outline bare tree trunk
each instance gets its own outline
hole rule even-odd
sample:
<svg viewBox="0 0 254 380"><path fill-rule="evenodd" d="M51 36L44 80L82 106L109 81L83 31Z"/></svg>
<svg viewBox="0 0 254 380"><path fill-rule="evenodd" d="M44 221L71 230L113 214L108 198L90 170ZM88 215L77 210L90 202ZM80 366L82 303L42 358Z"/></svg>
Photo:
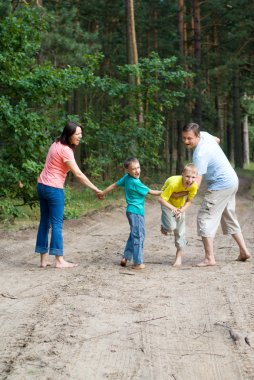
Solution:
<svg viewBox="0 0 254 380"><path fill-rule="evenodd" d="M243 168L243 144L241 124L240 107L240 100L239 79L239 73L238 69L236 69L233 76L233 118L234 140L234 155L235 167L238 168Z"/></svg>
<svg viewBox="0 0 254 380"><path fill-rule="evenodd" d="M135 24L134 7L133 0L125 0L126 7L127 23L127 41L128 59L128 63L131 64L137 64L138 62L138 55L136 37ZM130 79L131 84L136 84L136 82L137 78L132 76L128 79Z"/></svg>
<svg viewBox="0 0 254 380"><path fill-rule="evenodd" d="M166 173L169 173L170 171L170 123L168 115L168 112L166 115L166 127L165 134L164 149L165 155L166 169Z"/></svg>
<svg viewBox="0 0 254 380"><path fill-rule="evenodd" d="M127 41L128 59L128 63L131 64L138 64L138 54L136 36L135 25L134 4L133 0L125 0L126 13L127 23ZM138 118L140 124L143 124L144 119L143 114L143 107L141 99L141 96L138 95L139 109L139 114ZM140 77L138 76L131 75L130 74L129 79L130 84L139 86L140 84Z"/></svg>
<svg viewBox="0 0 254 380"><path fill-rule="evenodd" d="M176 169L176 174L178 174L182 172L184 159L183 158L183 151L182 134L182 130L184 123L183 116L178 114L177 119L179 119L177 122L177 144L176 142L177 148ZM184 43L186 30L184 20L184 0L178 0L178 35L180 55L185 56L185 45Z"/></svg>
<svg viewBox="0 0 254 380"><path fill-rule="evenodd" d="M244 165L249 165L250 161L249 148L249 131L248 120L248 116L247 113L244 117L243 128L243 147L244 151L243 153Z"/></svg>
<svg viewBox="0 0 254 380"><path fill-rule="evenodd" d="M199 0L191 0L192 9L193 13L193 23L194 31L193 29L194 37L194 71L196 75L194 79L194 83L196 91L195 101L194 114L194 119L201 127L202 123L201 98L201 72L200 74L201 68L201 40L200 17L200 5Z"/></svg>
<svg viewBox="0 0 254 380"><path fill-rule="evenodd" d="M217 103L218 121L218 126L219 132L218 137L222 140L224 136L224 122L225 118L224 113L224 100L222 96L218 95L217 98Z"/></svg>

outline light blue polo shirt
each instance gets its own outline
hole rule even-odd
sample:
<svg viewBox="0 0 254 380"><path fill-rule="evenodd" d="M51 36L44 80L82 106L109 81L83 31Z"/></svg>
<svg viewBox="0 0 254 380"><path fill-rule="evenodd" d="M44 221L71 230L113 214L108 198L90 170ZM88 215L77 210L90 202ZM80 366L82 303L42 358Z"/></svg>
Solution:
<svg viewBox="0 0 254 380"><path fill-rule="evenodd" d="M208 186L208 190L220 190L230 188L238 185L238 178L234 170L220 146L216 141L213 136L206 132L200 132L200 140L193 153L193 164L197 167L199 175L204 175Z"/></svg>
<svg viewBox="0 0 254 380"><path fill-rule="evenodd" d="M126 173L123 177L116 182L116 185L124 188L125 196L127 205L126 212L130 212L135 214L144 215L145 198L149 191L149 188L142 183L139 179L133 177Z"/></svg>

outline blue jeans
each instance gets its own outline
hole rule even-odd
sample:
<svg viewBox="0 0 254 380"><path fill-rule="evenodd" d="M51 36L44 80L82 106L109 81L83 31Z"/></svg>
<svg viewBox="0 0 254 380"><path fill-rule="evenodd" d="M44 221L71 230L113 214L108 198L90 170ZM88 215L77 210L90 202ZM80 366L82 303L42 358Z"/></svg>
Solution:
<svg viewBox="0 0 254 380"><path fill-rule="evenodd" d="M128 239L126 245L124 252L124 258L127 260L132 260L133 258L134 265L138 265L143 263L143 251L145 235L144 216L128 212L126 213L130 226L130 234Z"/></svg>
<svg viewBox="0 0 254 380"><path fill-rule="evenodd" d="M64 190L62 189L49 186L38 183L37 185L37 189L40 205L40 222L38 230L35 251L37 253L47 253L49 249L49 254L52 255L63 256L63 244L62 231L64 211ZM48 249L48 240L49 230L51 226L51 235L50 246Z"/></svg>

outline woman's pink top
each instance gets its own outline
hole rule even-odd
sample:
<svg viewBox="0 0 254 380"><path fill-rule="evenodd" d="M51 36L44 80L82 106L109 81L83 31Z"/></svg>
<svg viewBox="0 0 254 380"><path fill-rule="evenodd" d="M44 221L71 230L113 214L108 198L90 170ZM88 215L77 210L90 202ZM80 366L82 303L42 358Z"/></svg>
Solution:
<svg viewBox="0 0 254 380"><path fill-rule="evenodd" d="M63 189L66 177L69 170L70 170L66 163L68 161L75 161L74 154L73 150L68 146L64 145L60 142L54 142L51 146L48 152L45 165L38 179L38 182L48 186L50 186Z"/></svg>

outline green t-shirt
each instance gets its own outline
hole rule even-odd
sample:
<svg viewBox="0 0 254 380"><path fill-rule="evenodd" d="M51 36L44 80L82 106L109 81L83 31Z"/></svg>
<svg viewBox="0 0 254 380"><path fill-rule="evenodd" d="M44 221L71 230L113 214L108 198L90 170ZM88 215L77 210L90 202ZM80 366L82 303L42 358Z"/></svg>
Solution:
<svg viewBox="0 0 254 380"><path fill-rule="evenodd" d="M135 214L144 215L145 198L149 191L149 188L142 183L139 179L133 177L128 174L125 175L120 179L116 182L116 185L124 188L125 196L127 204L126 212L130 212Z"/></svg>

